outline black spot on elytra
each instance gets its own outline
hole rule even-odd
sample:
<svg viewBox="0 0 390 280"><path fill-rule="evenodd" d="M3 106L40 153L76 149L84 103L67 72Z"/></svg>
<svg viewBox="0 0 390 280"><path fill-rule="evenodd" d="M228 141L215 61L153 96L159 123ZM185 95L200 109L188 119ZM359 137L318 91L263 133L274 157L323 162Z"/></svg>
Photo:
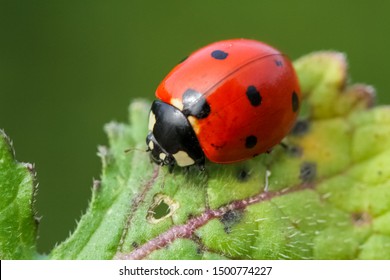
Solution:
<svg viewBox="0 0 390 280"><path fill-rule="evenodd" d="M314 180L316 176L317 171L317 167L316 163L312 162L303 162L300 167L300 174L299 178L303 181L301 182L310 182Z"/></svg>
<svg viewBox="0 0 390 280"><path fill-rule="evenodd" d="M252 106L258 106L261 104L262 98L259 91L257 90L255 86L251 85L250 87L249 85L246 91L246 95Z"/></svg>
<svg viewBox="0 0 390 280"><path fill-rule="evenodd" d="M280 60L274 60L275 63L277 67L282 67L283 66L283 62Z"/></svg>
<svg viewBox="0 0 390 280"><path fill-rule="evenodd" d="M210 107L206 100L205 96L203 94L192 89L188 89L184 92L182 101L183 103L183 109L182 111L185 116L193 116L199 119L206 118L210 113Z"/></svg>
<svg viewBox="0 0 390 280"><path fill-rule="evenodd" d="M294 91L292 94L292 108L293 112L297 112L299 108L300 104L299 103L299 99L297 93Z"/></svg>
<svg viewBox="0 0 390 280"><path fill-rule="evenodd" d="M221 50L214 50L211 54L212 57L218 60L223 60L227 58L228 55L229 54Z"/></svg>
<svg viewBox="0 0 390 280"><path fill-rule="evenodd" d="M245 140L245 147L248 149L250 149L256 146L257 142L257 137L252 135L248 136Z"/></svg>
<svg viewBox="0 0 390 280"><path fill-rule="evenodd" d="M248 181L248 180L250 176L250 175L247 169L240 169L237 174L237 176L236 176L239 182L244 182Z"/></svg>
<svg viewBox="0 0 390 280"><path fill-rule="evenodd" d="M292 134L297 136L301 136L305 134L309 131L309 126L310 124L308 120L304 119L299 119L295 124L292 130L291 131Z"/></svg>
<svg viewBox="0 0 390 280"><path fill-rule="evenodd" d="M232 228L235 224L239 223L242 218L243 214L242 211L236 210L228 210L220 219L220 220L224 225L224 230L227 234L231 233Z"/></svg>

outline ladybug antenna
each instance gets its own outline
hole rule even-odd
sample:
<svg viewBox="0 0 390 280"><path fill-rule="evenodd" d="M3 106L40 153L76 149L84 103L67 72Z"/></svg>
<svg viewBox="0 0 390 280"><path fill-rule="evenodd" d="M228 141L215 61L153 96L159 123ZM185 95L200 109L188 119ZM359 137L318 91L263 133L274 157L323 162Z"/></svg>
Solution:
<svg viewBox="0 0 390 280"><path fill-rule="evenodd" d="M123 151L126 153L132 152L135 151L144 152L148 152L150 151L149 147L145 150L146 149L133 148L129 148Z"/></svg>

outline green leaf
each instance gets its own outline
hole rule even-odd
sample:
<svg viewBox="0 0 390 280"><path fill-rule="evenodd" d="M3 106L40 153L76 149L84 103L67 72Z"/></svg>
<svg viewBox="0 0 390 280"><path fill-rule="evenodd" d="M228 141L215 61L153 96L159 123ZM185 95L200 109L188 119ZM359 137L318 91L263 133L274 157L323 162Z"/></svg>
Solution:
<svg viewBox="0 0 390 280"><path fill-rule="evenodd" d="M38 220L35 218L34 203L34 196L36 191L35 176L33 165L16 161L12 144L2 129L0 131L0 259L29 259L37 257L36 249L37 227Z"/></svg>
<svg viewBox="0 0 390 280"><path fill-rule="evenodd" d="M165 167L160 167L151 163L145 149L149 104L141 100L134 101L130 106L130 125L111 123L105 127L109 140L109 147L100 147L99 154L102 160L103 169L100 181L96 181L92 189L92 198L87 211L82 217L75 232L65 241L54 249L49 256L54 259L299 259L390 259L390 111L388 107L372 107L374 102L374 88L364 85L347 85L347 67L344 55L334 52L320 52L305 56L294 63L299 77L304 98L300 119L291 133L284 141L288 148L277 146L272 152L238 164L223 165L207 162L205 173L194 167L187 172L177 167L171 175Z"/></svg>

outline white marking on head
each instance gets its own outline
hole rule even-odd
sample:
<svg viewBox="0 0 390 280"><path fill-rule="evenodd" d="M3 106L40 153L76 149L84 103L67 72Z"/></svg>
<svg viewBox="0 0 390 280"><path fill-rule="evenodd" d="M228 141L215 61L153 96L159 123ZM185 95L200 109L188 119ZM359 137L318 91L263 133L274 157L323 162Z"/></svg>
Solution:
<svg viewBox="0 0 390 280"><path fill-rule="evenodd" d="M198 135L200 131L200 128L198 123L198 119L192 116L188 116L188 118L187 118L191 125L196 135Z"/></svg>
<svg viewBox="0 0 390 280"><path fill-rule="evenodd" d="M160 152L159 157L163 162L165 160L166 156L166 154L165 153L161 153Z"/></svg>
<svg viewBox="0 0 390 280"><path fill-rule="evenodd" d="M153 131L154 126L156 122L156 118L153 112L151 111L150 110L149 118L149 122L148 127L149 131Z"/></svg>
<svg viewBox="0 0 390 280"><path fill-rule="evenodd" d="M182 101L176 98L171 98L170 103L172 105L182 111L183 109L183 105Z"/></svg>
<svg viewBox="0 0 390 280"><path fill-rule="evenodd" d="M196 162L184 151L180 151L174 154L173 155L178 165L182 167L192 165Z"/></svg>
<svg viewBox="0 0 390 280"><path fill-rule="evenodd" d="M154 149L154 145L153 141L150 141L148 145L150 150L153 150Z"/></svg>

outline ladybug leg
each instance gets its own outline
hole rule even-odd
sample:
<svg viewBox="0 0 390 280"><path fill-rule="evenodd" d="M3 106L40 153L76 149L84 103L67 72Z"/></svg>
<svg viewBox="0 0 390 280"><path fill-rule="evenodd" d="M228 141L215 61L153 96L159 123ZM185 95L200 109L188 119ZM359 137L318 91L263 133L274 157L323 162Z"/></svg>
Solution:
<svg viewBox="0 0 390 280"><path fill-rule="evenodd" d="M175 166L173 162L168 165L168 170L170 174L173 173L174 168Z"/></svg>
<svg viewBox="0 0 390 280"><path fill-rule="evenodd" d="M198 167L199 171L203 172L207 169L205 169L205 165L203 164L198 164Z"/></svg>
<svg viewBox="0 0 390 280"><path fill-rule="evenodd" d="M302 149L301 147L290 144L291 145L281 142L280 145L284 150L284 151L293 156L298 157L302 155Z"/></svg>
<svg viewBox="0 0 390 280"><path fill-rule="evenodd" d="M290 146L289 148L289 145L283 142L280 142L279 145L286 150L289 150Z"/></svg>
<svg viewBox="0 0 390 280"><path fill-rule="evenodd" d="M205 171L205 161L204 156L197 164L199 170L203 172Z"/></svg>
<svg viewBox="0 0 390 280"><path fill-rule="evenodd" d="M283 142L280 142L279 144L281 147L287 151L289 150L290 146L287 144ZM272 152L273 148L271 148L265 152L268 154L270 154Z"/></svg>

